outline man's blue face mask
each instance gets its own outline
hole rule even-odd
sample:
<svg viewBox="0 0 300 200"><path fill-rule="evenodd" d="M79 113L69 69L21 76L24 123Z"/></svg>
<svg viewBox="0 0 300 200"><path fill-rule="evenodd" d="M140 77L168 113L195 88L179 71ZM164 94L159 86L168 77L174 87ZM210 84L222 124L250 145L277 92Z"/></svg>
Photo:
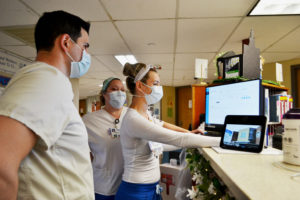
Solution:
<svg viewBox="0 0 300 200"><path fill-rule="evenodd" d="M87 50L83 50L83 53L81 61L77 62L75 62L75 61L72 57L68 52L66 52L67 56L72 60L71 65L70 79L71 78L78 78L82 76L87 72L90 67L91 62L91 58L89 54L85 51ZM82 50L82 48L75 42L71 39L71 40L76 46Z"/></svg>

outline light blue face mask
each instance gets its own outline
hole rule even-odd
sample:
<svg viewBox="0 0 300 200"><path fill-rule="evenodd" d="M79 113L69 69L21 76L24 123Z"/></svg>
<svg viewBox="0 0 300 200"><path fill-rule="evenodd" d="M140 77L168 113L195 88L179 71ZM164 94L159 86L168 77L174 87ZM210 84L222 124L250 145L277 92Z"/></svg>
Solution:
<svg viewBox="0 0 300 200"><path fill-rule="evenodd" d="M153 91L149 94L146 94L144 93L145 96L144 96L148 105L153 104L154 104L160 101L163 96L163 91L162 86L155 86L157 85L151 86L153 87L147 85L143 83L143 84L148 87Z"/></svg>
<svg viewBox="0 0 300 200"><path fill-rule="evenodd" d="M114 91L109 93L110 98L109 103L112 107L116 109L120 109L124 104L126 100L126 93L122 91Z"/></svg>
<svg viewBox="0 0 300 200"><path fill-rule="evenodd" d="M71 78L78 78L82 76L89 70L91 62L91 58L89 54L85 51L87 50L83 50L82 58L81 61L77 62L75 62L75 61L69 53L67 51L66 53L71 60L72 60L71 65L70 79ZM82 50L82 48L76 43L72 40L71 40L74 44Z"/></svg>

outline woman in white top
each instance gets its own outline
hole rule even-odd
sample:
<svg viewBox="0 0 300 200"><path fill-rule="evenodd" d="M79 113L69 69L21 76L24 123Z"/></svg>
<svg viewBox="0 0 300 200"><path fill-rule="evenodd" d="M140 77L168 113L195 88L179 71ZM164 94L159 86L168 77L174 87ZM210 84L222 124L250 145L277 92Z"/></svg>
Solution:
<svg viewBox="0 0 300 200"><path fill-rule="evenodd" d="M161 151L161 145L158 143L170 144L162 146L167 149L173 145L180 147L200 147L219 146L220 138L211 137L187 133L181 133L182 129L176 126L165 123L161 124L154 122L147 113L148 104L153 104L159 101L163 95L162 86L160 86L160 79L158 74L155 69L150 65L146 65L142 63L132 64L126 63L123 70L123 75L128 76L126 80L127 86L133 96L132 103L128 109L123 119L121 127L121 139L122 151L124 159L124 171L121 184L115 198L117 200L153 200L160 199L160 193L158 183L160 179L159 159L156 153Z"/></svg>
<svg viewBox="0 0 300 200"><path fill-rule="evenodd" d="M95 200L113 200L122 178L123 168L123 157L121 151L121 147L119 135L119 130L123 116L125 115L127 108L123 106L126 99L126 95L124 86L120 79L112 77L107 79L103 82L103 86L100 95L101 104L106 106L102 109L88 114L83 117L83 120L87 128L89 143L93 159L92 161L94 180Z"/></svg>

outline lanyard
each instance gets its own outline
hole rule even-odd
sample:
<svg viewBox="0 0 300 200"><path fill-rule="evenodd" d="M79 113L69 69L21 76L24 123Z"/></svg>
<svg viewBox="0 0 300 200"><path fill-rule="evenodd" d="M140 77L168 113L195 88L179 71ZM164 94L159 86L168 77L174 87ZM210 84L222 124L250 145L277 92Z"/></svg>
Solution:
<svg viewBox="0 0 300 200"><path fill-rule="evenodd" d="M116 128L117 128L117 124L119 124L119 119L115 119L114 123L115 127Z"/></svg>
<svg viewBox="0 0 300 200"><path fill-rule="evenodd" d="M114 122L115 128L109 128L108 132L109 136L110 134L112 138L119 138L120 136L120 131L117 125L119 124L119 119L115 119Z"/></svg>

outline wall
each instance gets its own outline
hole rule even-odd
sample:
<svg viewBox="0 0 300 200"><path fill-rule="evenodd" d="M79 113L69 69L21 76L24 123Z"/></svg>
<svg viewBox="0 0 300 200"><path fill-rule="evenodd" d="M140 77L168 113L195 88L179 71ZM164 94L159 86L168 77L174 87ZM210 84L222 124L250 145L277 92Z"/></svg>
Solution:
<svg viewBox="0 0 300 200"><path fill-rule="evenodd" d="M283 61L277 62L281 64L282 64L283 78L283 80L282 85L283 85L288 88L289 88L288 94L291 94L291 65L295 65L300 64L300 59L294 59L292 60ZM268 63L264 64L263 69L263 79L268 80L276 81L276 71L275 62L271 63Z"/></svg>
<svg viewBox="0 0 300 200"><path fill-rule="evenodd" d="M163 86L163 89L164 95L161 101L161 114L162 120L169 123L174 124L176 123L176 112L175 91L175 87L165 86Z"/></svg>

